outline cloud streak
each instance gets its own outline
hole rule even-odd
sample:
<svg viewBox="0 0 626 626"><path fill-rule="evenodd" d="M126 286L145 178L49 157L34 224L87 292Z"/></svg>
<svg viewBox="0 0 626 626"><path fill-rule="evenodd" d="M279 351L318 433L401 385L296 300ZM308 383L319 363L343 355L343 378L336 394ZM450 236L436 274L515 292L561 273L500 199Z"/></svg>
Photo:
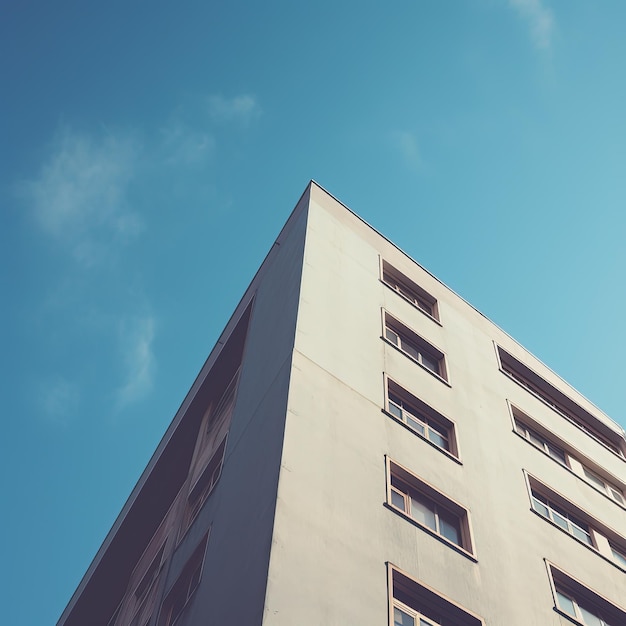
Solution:
<svg viewBox="0 0 626 626"><path fill-rule="evenodd" d="M116 392L118 408L123 408L143 398L152 388L156 365L156 361L153 351L153 343L156 331L156 322L152 316L145 316L123 326L120 332L120 339L124 355L124 363L126 370L126 379Z"/></svg>
<svg viewBox="0 0 626 626"><path fill-rule="evenodd" d="M185 165L190 166L202 163L209 157L213 155L215 150L215 141L212 135L204 129L195 128L179 120L175 120L161 130L161 146L167 165Z"/></svg>
<svg viewBox="0 0 626 626"><path fill-rule="evenodd" d="M246 124L249 123L260 116L261 112L260 108L255 97L248 94L243 94L230 98L226 98L221 95L211 95L208 99L208 107L211 118L217 121L235 121Z"/></svg>
<svg viewBox="0 0 626 626"><path fill-rule="evenodd" d="M132 238L141 230L141 223L137 215L130 210L127 193L138 162L139 146L131 137L109 133L101 137L76 132L66 127L55 137L51 154L36 177L22 185L21 192L31 204L38 222L44 231L68 247L76 259L84 266L92 266L105 258L110 247Z"/></svg>
<svg viewBox="0 0 626 626"><path fill-rule="evenodd" d="M543 4L543 0L509 0L510 6L514 8L522 18L528 22L534 44L538 49L550 49L554 21L552 12Z"/></svg>

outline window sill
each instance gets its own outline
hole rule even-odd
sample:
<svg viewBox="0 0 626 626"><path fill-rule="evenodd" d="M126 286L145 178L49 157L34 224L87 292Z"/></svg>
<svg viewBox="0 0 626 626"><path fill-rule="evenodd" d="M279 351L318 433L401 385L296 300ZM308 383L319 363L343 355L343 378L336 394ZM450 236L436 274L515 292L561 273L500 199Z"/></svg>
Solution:
<svg viewBox="0 0 626 626"><path fill-rule="evenodd" d="M384 408L380 411L423 441L458 464L463 465L462 461L459 458L449 451L437 445L421 434L413 429L400 419L385 409Z"/></svg>
<svg viewBox="0 0 626 626"><path fill-rule="evenodd" d="M426 372L447 386L451 388L451 384L444 378L439 374L431 370L423 365L417 360L399 347L394 344L385 337L381 335L381 339L387 344L399 352Z"/></svg>
<svg viewBox="0 0 626 626"><path fill-rule="evenodd" d="M412 306L413 308L417 310L426 317L441 327L443 327L442 323L437 318L425 311L408 298L394 288L382 279L379 279L381 283L387 287L391 291L397 295Z"/></svg>
<svg viewBox="0 0 626 626"><path fill-rule="evenodd" d="M583 541L574 535L573 535L551 520L552 519L547 518L540 513L536 511L531 506L530 511L544 521L548 523L560 531L604 560L622 572L626 573L626 569L625 569L612 559L601 552L595 547Z"/></svg>
<svg viewBox="0 0 626 626"><path fill-rule="evenodd" d="M448 547L452 549L473 562L478 564L478 559L470 552L435 532L427 526L420 523L408 515L403 511L384 501L383 506L401 517L416 527L425 532Z"/></svg>

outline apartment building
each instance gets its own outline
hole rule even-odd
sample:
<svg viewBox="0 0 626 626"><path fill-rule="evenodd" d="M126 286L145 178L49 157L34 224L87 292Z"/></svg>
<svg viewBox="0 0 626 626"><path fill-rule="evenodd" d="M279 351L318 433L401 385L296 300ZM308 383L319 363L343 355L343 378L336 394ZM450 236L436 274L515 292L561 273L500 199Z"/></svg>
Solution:
<svg viewBox="0 0 626 626"><path fill-rule="evenodd" d="M503 626L626 625L626 444L625 431L489 320L315 183L309 184L236 309L58 623L64 626L190 626L226 624L277 626L361 625L396 626Z"/></svg>

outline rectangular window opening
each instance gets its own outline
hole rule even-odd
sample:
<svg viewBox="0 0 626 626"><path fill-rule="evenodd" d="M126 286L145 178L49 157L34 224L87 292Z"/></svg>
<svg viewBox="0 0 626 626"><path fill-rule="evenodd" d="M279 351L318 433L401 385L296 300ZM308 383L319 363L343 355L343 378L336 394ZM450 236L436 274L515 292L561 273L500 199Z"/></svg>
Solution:
<svg viewBox="0 0 626 626"><path fill-rule="evenodd" d="M191 525L215 488L221 476L224 461L227 438L227 434L222 440L200 476L190 490L189 494L184 518L184 522L181 528L181 537Z"/></svg>
<svg viewBox="0 0 626 626"><path fill-rule="evenodd" d="M454 424L449 420L392 380L387 378L386 395L386 402L387 412L422 438L427 440L435 446L444 450L458 458L458 453L455 438L455 431Z"/></svg>
<svg viewBox="0 0 626 626"><path fill-rule="evenodd" d="M209 533L207 533L196 548L193 553L184 566L181 573L167 594L163 602L159 622L159 626L173 626L178 623L186 610L194 593L199 585L202 575Z"/></svg>
<svg viewBox="0 0 626 626"><path fill-rule="evenodd" d="M456 503L391 460L389 466L389 477L388 504L394 509L400 512L413 521L419 526L442 539L447 543L453 544L467 553L473 556L470 530L467 510Z"/></svg>
<svg viewBox="0 0 626 626"><path fill-rule="evenodd" d="M439 321L438 307L436 298L431 295L409 278L384 260L382 262L382 282L395 291L414 306L434 319Z"/></svg>
<svg viewBox="0 0 626 626"><path fill-rule="evenodd" d="M395 346L414 361L429 371L442 379L447 380L447 375L444 356L442 352L422 338L406 326L385 312L384 317L384 336L387 341Z"/></svg>
<svg viewBox="0 0 626 626"><path fill-rule="evenodd" d="M570 470L593 487L622 506L626 506L623 487L617 485L617 478L610 479L600 475L601 469L593 470L588 467L594 463L578 453L573 453L566 449L566 444L557 441L553 434L545 434L541 426L535 424L534 420L523 413L516 407L511 404L511 411L513 416L515 431L530 443ZM572 465L570 459L577 461Z"/></svg>
<svg viewBox="0 0 626 626"><path fill-rule="evenodd" d="M592 519L589 515L538 481L533 476L528 476L532 509L537 513L557 526L564 531L590 547L599 554L622 569L626 569L626 539L596 519Z"/></svg>
<svg viewBox="0 0 626 626"><path fill-rule="evenodd" d="M391 626L483 626L483 620L451 601L445 598L429 587L401 572L394 567L390 565L391 581Z"/></svg>
<svg viewBox="0 0 626 626"><path fill-rule="evenodd" d="M527 424L528 419L515 407L511 407L513 412L515 428L516 432L533 445L547 454L561 464L567 467L568 465L565 451L557 444Z"/></svg>
<svg viewBox="0 0 626 626"><path fill-rule="evenodd" d="M560 612L586 626L620 626L626 623L626 611L585 586L581 583L555 567L549 563L549 574L552 580L555 596L555 608Z"/></svg>
<svg viewBox="0 0 626 626"><path fill-rule="evenodd" d="M601 421L541 377L502 348L497 346L502 371L570 422L575 425L612 452L624 459L624 453L623 448L626 443L619 433L614 431Z"/></svg>

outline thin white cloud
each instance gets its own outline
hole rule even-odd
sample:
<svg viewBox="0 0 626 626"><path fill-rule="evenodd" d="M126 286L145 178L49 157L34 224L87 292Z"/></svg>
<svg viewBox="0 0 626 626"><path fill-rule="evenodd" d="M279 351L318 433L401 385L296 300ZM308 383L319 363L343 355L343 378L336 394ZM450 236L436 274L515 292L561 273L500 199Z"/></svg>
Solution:
<svg viewBox="0 0 626 626"><path fill-rule="evenodd" d="M78 407L80 397L79 390L75 383L71 382L64 378L58 377L53 380L43 383L40 388L40 405L46 417L52 421L64 424L68 422Z"/></svg>
<svg viewBox="0 0 626 626"><path fill-rule="evenodd" d="M145 316L122 326L120 330L120 338L124 355L124 362L126 370L126 379L124 383L117 391L118 408L122 408L140 399L148 393L152 388L156 364L153 348L153 342L155 337L156 325L155 319L151 316Z"/></svg>
<svg viewBox="0 0 626 626"><path fill-rule="evenodd" d="M221 95L213 95L208 98L209 113L212 118L219 121L238 121L244 123L248 123L260 116L261 112L260 108L254 96L247 94L242 94L231 98L227 98Z"/></svg>
<svg viewBox="0 0 626 626"><path fill-rule="evenodd" d="M212 135L203 129L195 128L179 120L175 120L161 130L161 149L164 153L167 164L193 165L205 162L207 158L213 155L215 150L215 141Z"/></svg>
<svg viewBox="0 0 626 626"><path fill-rule="evenodd" d="M408 131L395 131L390 134L391 141L395 149L400 153L403 158L405 163L409 169L418 170L422 167L422 158L415 135Z"/></svg>
<svg viewBox="0 0 626 626"><path fill-rule="evenodd" d="M533 40L534 44L541 49L550 49L552 35L554 24L554 19L551 10L544 5L543 0L509 0L509 4L517 11L520 16L528 22Z"/></svg>
<svg viewBox="0 0 626 626"><path fill-rule="evenodd" d="M134 237L141 229L141 223L137 215L130 210L127 196L129 184L134 175L139 153L137 142L129 136L110 133L100 137L77 132L65 127L55 138L51 154L36 177L22 185L21 192L31 204L36 217L43 230L66 245L81 264L87 266L96 264L107 255L111 247Z"/></svg>

